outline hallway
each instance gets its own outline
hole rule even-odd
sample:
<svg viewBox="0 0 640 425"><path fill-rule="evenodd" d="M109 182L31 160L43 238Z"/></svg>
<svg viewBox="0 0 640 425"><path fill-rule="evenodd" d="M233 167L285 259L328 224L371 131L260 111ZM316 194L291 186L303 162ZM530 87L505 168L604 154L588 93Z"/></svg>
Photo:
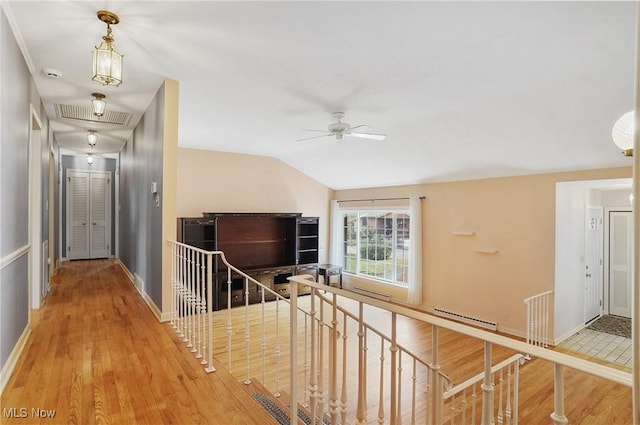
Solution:
<svg viewBox="0 0 640 425"><path fill-rule="evenodd" d="M40 423L53 424L266 424L275 423L257 404L235 379L222 368L211 374L206 374L201 366L168 325L159 323L130 283L119 265L111 260L64 262L52 283L52 289L43 308L36 312L31 336L1 398L3 413L0 421L3 425ZM53 414L53 418L36 419L37 412L33 410Z"/></svg>

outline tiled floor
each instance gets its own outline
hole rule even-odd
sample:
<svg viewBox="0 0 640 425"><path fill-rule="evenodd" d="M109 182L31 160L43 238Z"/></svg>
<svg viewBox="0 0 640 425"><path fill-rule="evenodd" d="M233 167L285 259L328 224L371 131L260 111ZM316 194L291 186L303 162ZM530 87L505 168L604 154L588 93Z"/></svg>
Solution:
<svg viewBox="0 0 640 425"><path fill-rule="evenodd" d="M628 366L632 366L632 358L631 339L600 332L585 328L560 344L560 346L570 350L576 351L609 361Z"/></svg>

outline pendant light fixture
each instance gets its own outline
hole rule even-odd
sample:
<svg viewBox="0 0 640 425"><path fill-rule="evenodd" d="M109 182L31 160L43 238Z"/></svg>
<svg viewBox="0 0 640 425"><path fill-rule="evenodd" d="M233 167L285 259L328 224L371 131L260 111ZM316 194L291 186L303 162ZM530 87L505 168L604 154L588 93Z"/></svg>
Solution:
<svg viewBox="0 0 640 425"><path fill-rule="evenodd" d="M92 106L93 110L95 116L99 117L103 116L104 113L106 108L106 101L103 99L106 97L104 94L98 93L91 93L94 98L91 102L92 102Z"/></svg>
<svg viewBox="0 0 640 425"><path fill-rule="evenodd" d="M93 67L92 80L100 83L104 85L112 85L119 86L122 81L122 67L123 55L115 51L114 42L111 29L111 25L115 25L119 23L119 18L116 14L109 11L102 10L97 12L98 19L107 25L107 32L99 46L96 46L93 52Z"/></svg>
<svg viewBox="0 0 640 425"><path fill-rule="evenodd" d="M95 130L89 130L89 132L87 135L87 139L88 143L91 148L94 148L97 142L97 139L98 137Z"/></svg>
<svg viewBox="0 0 640 425"><path fill-rule="evenodd" d="M633 156L635 134L637 130L635 120L635 111L631 111L621 116L616 122L613 127L611 135L614 142L622 151L625 156Z"/></svg>
<svg viewBox="0 0 640 425"><path fill-rule="evenodd" d="M87 163L90 167L93 164L94 160L94 159L91 153L88 153L87 156Z"/></svg>

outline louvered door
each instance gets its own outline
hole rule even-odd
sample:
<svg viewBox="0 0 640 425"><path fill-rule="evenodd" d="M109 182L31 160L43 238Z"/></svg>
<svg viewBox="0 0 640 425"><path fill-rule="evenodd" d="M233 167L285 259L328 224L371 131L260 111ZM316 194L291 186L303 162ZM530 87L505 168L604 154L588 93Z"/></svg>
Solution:
<svg viewBox="0 0 640 425"><path fill-rule="evenodd" d="M111 199L110 172L92 171L69 171L68 173L67 188L67 258L71 260L79 259L105 258L110 256L110 203Z"/></svg>
<svg viewBox="0 0 640 425"><path fill-rule="evenodd" d="M90 227L89 233L90 247L90 258L104 258L109 257L110 253L109 247L110 243L110 228L108 220L110 211L109 207L110 193L110 179L108 174L100 173L91 173L90 178Z"/></svg>

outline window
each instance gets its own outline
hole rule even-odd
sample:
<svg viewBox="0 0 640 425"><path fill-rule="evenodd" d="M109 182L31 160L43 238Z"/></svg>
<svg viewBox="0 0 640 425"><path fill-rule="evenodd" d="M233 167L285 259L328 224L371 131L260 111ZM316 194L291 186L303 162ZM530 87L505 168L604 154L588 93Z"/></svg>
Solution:
<svg viewBox="0 0 640 425"><path fill-rule="evenodd" d="M344 272L376 279L403 286L407 286L409 277L410 239L410 215L408 210L354 210L356 211L342 211L343 235L343 258Z"/></svg>

